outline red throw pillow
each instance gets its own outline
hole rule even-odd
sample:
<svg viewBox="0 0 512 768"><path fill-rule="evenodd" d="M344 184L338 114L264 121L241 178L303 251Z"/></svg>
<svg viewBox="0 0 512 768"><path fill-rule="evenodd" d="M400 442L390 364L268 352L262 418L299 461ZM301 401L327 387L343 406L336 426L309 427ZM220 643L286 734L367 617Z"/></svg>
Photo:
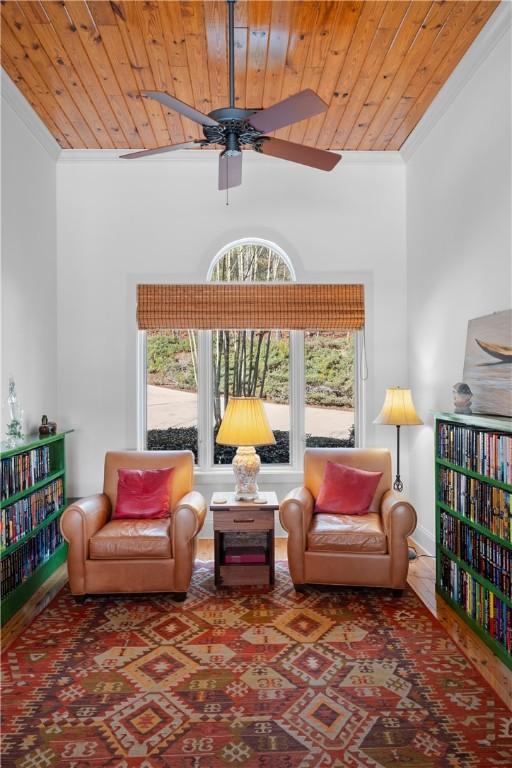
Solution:
<svg viewBox="0 0 512 768"><path fill-rule="evenodd" d="M371 472L328 461L325 468L322 482L315 506L315 513L354 514L363 514L367 512L374 496L382 474L381 472Z"/></svg>
<svg viewBox="0 0 512 768"><path fill-rule="evenodd" d="M118 474L117 503L111 519L153 519L169 517L170 477L175 468L165 468L153 470L119 469Z"/></svg>

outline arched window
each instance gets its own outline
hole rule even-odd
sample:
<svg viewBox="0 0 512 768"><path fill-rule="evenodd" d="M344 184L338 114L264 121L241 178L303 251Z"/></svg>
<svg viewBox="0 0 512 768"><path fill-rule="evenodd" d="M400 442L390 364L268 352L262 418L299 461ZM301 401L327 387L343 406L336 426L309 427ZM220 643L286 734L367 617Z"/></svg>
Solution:
<svg viewBox="0 0 512 768"><path fill-rule="evenodd" d="M230 396L255 396L262 399L276 441L275 445L260 447L259 452L263 464L290 464L290 331L282 329L250 329L246 330L216 330L211 332L213 399L214 439L220 426L225 408ZM228 245L215 257L209 270L208 279L212 282L234 283L247 282L288 282L295 279L291 263L285 253L274 244L258 239L245 239ZM234 448L214 444L214 464L231 463L234 453Z"/></svg>
<svg viewBox="0 0 512 768"><path fill-rule="evenodd" d="M208 271L207 282L288 282L295 281L295 274L291 261L284 251L275 244L258 238L246 238L226 245L216 256L213 260Z"/></svg>
<svg viewBox="0 0 512 768"><path fill-rule="evenodd" d="M150 331L145 336L145 426L142 430L148 449L192 449L200 469L213 471L215 466L231 463L236 448L217 445L215 439L229 396L256 396L262 399L276 441L275 445L258 447L262 464L301 470L304 446L352 446L355 442L355 334L350 332L289 331L285 328L264 329L197 331ZM293 264L285 252L276 244L257 238L246 238L228 244L219 251L210 264L206 277L207 282L288 282L296 280Z"/></svg>

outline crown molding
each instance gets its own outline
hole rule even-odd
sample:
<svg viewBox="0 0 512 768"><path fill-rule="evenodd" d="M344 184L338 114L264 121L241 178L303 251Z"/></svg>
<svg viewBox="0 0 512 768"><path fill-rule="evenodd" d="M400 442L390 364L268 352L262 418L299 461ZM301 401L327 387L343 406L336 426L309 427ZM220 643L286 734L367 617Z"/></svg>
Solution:
<svg viewBox="0 0 512 768"><path fill-rule="evenodd" d="M343 165L350 164L365 164L404 165L404 160L400 152L396 151L342 151ZM120 155L131 151L130 149L122 150L70 149L60 150L59 163L74 162L108 162L117 161ZM187 161L210 161L218 155L218 150L178 150L167 154L138 159L137 163L153 163L166 162L187 159ZM244 162L255 162L272 164L279 161L275 158L259 154L257 160L255 151L247 150L244 154Z"/></svg>
<svg viewBox="0 0 512 768"><path fill-rule="evenodd" d="M33 136L54 160L58 159L61 152L61 148L25 97L19 89L2 68L0 82L1 98L6 102L22 121Z"/></svg>
<svg viewBox="0 0 512 768"><path fill-rule="evenodd" d="M402 156L405 162L409 160L422 144L462 91L482 64L505 34L511 32L512 10L511 0L502 0L490 18L437 95L421 119L400 150Z"/></svg>

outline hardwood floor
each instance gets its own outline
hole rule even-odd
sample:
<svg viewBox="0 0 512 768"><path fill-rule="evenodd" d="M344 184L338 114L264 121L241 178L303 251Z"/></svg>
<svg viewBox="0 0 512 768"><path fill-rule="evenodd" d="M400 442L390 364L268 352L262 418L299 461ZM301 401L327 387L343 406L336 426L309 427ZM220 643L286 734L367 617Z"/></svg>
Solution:
<svg viewBox="0 0 512 768"><path fill-rule="evenodd" d="M408 583L430 611L441 623L449 635L476 667L490 686L508 707L512 707L512 673L446 604L435 592L435 559L427 556L415 542L414 547L420 557L410 563ZM18 637L38 613L42 611L67 580L66 568L64 564L48 579L17 614L2 628L2 645L4 650ZM213 539L200 539L197 544L197 558L203 560L213 560ZM276 539L276 560L286 560L286 538Z"/></svg>
<svg viewBox="0 0 512 768"><path fill-rule="evenodd" d="M512 672L480 639L435 592L435 558L427 556L415 542L414 547L420 556L410 563L408 580L409 584L431 612L439 621L452 639L471 661L494 691L498 694L505 704L512 710Z"/></svg>
<svg viewBox="0 0 512 768"><path fill-rule="evenodd" d="M6 649L24 630L32 621L48 604L53 598L67 582L67 568L65 563L53 572L51 576L46 580L17 613L2 627L1 636L2 652Z"/></svg>

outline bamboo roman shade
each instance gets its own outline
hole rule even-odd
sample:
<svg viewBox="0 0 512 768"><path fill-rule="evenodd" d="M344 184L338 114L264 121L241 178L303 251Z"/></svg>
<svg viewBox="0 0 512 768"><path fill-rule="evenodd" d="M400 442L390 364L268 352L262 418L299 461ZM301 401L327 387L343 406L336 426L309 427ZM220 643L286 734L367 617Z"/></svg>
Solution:
<svg viewBox="0 0 512 768"><path fill-rule="evenodd" d="M137 285L137 314L138 326L140 330L177 329L272 329L295 330L356 330L364 327L364 285L358 284L236 283L238 284L181 284Z"/></svg>

